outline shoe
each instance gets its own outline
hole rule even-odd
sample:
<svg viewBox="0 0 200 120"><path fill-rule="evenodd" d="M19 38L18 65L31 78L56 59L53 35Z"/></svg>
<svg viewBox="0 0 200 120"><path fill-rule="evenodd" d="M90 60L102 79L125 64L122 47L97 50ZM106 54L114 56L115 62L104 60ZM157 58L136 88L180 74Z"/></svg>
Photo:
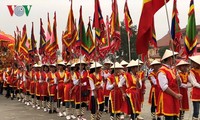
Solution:
<svg viewBox="0 0 200 120"><path fill-rule="evenodd" d="M47 108L44 108L44 112L47 112Z"/></svg>
<svg viewBox="0 0 200 120"><path fill-rule="evenodd" d="M88 120L82 116L81 115L81 120Z"/></svg>
<svg viewBox="0 0 200 120"><path fill-rule="evenodd" d="M73 119L77 118L72 114L71 117Z"/></svg>
<svg viewBox="0 0 200 120"><path fill-rule="evenodd" d="M13 96L12 98L11 96L11 100L14 100Z"/></svg>
<svg viewBox="0 0 200 120"><path fill-rule="evenodd" d="M72 119L71 118L70 115L67 115L66 118L68 120Z"/></svg>
<svg viewBox="0 0 200 120"><path fill-rule="evenodd" d="M51 110L49 110L48 113L51 114L54 112Z"/></svg>
<svg viewBox="0 0 200 120"><path fill-rule="evenodd" d="M120 118L120 120L124 120L125 119L124 115L121 115Z"/></svg>
<svg viewBox="0 0 200 120"><path fill-rule="evenodd" d="M40 110L40 106L39 107L38 105L37 110Z"/></svg>
<svg viewBox="0 0 200 120"><path fill-rule="evenodd" d="M27 105L27 102L24 102L25 105Z"/></svg>
<svg viewBox="0 0 200 120"><path fill-rule="evenodd" d="M144 120L144 118L140 116L137 116L137 119L140 120Z"/></svg>
<svg viewBox="0 0 200 120"><path fill-rule="evenodd" d="M66 116L67 116L66 112L63 112L63 115Z"/></svg>
<svg viewBox="0 0 200 120"><path fill-rule="evenodd" d="M28 101L26 105L29 106L30 106L30 103Z"/></svg>
<svg viewBox="0 0 200 120"><path fill-rule="evenodd" d="M19 103L21 100L22 99L18 99Z"/></svg>
<svg viewBox="0 0 200 120"><path fill-rule="evenodd" d="M59 113L55 110L53 110L53 113Z"/></svg>
<svg viewBox="0 0 200 120"><path fill-rule="evenodd" d="M63 115L60 111L58 114L59 117L63 117Z"/></svg>
<svg viewBox="0 0 200 120"><path fill-rule="evenodd" d="M33 105L32 104L32 108L35 108L37 106Z"/></svg>

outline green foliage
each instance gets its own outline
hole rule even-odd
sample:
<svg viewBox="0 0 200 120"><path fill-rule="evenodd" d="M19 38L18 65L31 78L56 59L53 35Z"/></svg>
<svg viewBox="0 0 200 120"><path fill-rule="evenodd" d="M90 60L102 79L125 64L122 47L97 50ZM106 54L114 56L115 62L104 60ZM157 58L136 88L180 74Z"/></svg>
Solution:
<svg viewBox="0 0 200 120"><path fill-rule="evenodd" d="M128 36L126 31L124 22L121 22L120 33L121 31L121 46L119 50L116 54L118 55L116 56L120 56L116 59L118 59L118 61L124 60L128 62L129 60L128 61L129 57L128 42ZM135 47L136 34L137 26L135 25L131 27L132 29L132 33L133 33L131 37L130 38L130 43L131 55L131 59L137 59L136 46Z"/></svg>
<svg viewBox="0 0 200 120"><path fill-rule="evenodd" d="M169 46L165 46L161 48L160 47L159 51L158 51L160 56L162 57L166 49L169 49Z"/></svg>

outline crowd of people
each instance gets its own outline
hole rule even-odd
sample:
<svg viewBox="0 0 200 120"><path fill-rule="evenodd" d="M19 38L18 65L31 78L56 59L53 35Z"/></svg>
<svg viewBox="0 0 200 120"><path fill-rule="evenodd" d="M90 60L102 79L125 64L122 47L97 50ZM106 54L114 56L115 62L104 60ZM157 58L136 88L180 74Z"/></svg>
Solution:
<svg viewBox="0 0 200 120"><path fill-rule="evenodd" d="M161 120L161 116L164 116L165 120L183 120L185 111L189 111L189 101L188 88L192 88L190 98L193 104L193 120L198 120L200 97L200 56L194 56L190 57L190 63L182 60L176 64L174 64L174 56L178 54L167 49L160 61L155 60L149 65L149 69L147 73L141 69L143 62L139 60L132 60L128 63L124 60L119 63L117 62L113 63L107 59L101 64L97 62L86 63L82 58L70 61L67 63L59 59L56 64L42 64L38 63L33 65L20 65L16 63L4 69L0 70L0 94L3 94L3 86L6 91L5 97L10 98L12 100L16 99L26 104L27 105L37 109L42 109L46 112L53 113L57 113L60 117L65 116L67 120L73 119L82 120L86 120L84 114L87 110L91 112L90 120L101 120L103 112L110 113L110 120L123 120L124 116L128 116L131 120L139 120L143 119L140 115L146 87L144 83L148 80L151 84L148 101L151 105L151 120Z"/></svg>

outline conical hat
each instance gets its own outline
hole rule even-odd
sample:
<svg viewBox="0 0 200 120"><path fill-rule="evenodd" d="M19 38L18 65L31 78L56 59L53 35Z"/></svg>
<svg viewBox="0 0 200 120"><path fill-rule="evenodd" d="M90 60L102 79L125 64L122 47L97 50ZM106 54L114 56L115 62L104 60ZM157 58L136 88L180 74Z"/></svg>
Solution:
<svg viewBox="0 0 200 120"><path fill-rule="evenodd" d="M129 63L124 60L122 60L120 64L123 66L129 65L127 64Z"/></svg>
<svg viewBox="0 0 200 120"><path fill-rule="evenodd" d="M113 62L109 59L108 58L104 60L104 64L113 64Z"/></svg>
<svg viewBox="0 0 200 120"><path fill-rule="evenodd" d="M78 60L77 59L76 64L87 64L85 60L85 56L80 56Z"/></svg>
<svg viewBox="0 0 200 120"><path fill-rule="evenodd" d="M183 60L182 60L175 66L187 65L189 65L189 63Z"/></svg>
<svg viewBox="0 0 200 120"><path fill-rule="evenodd" d="M200 65L200 55L196 55L196 56L189 57L189 59L190 59L194 62Z"/></svg>
<svg viewBox="0 0 200 120"><path fill-rule="evenodd" d="M144 63L140 60L138 59L135 61L140 63L138 64L142 64Z"/></svg>
<svg viewBox="0 0 200 120"><path fill-rule="evenodd" d="M97 61L95 65L95 61L91 66L90 69L94 68L98 68L103 66L99 63Z"/></svg>
<svg viewBox="0 0 200 120"><path fill-rule="evenodd" d="M125 67L134 67L138 66L138 62L134 60L131 60L127 66Z"/></svg>
<svg viewBox="0 0 200 120"><path fill-rule="evenodd" d="M165 59L173 56L173 51L166 49L166 50L161 60L163 61ZM179 53L175 52L174 51L174 55L177 55Z"/></svg>
<svg viewBox="0 0 200 120"><path fill-rule="evenodd" d="M111 67L111 69L116 68L123 68L121 69L125 68L123 66L118 63L120 62L115 62Z"/></svg>
<svg viewBox="0 0 200 120"><path fill-rule="evenodd" d="M51 66L56 67L56 64L52 64L48 65Z"/></svg>
<svg viewBox="0 0 200 120"><path fill-rule="evenodd" d="M57 61L58 66L59 65L61 65L65 66L65 63L61 57L59 57Z"/></svg>
<svg viewBox="0 0 200 120"><path fill-rule="evenodd" d="M72 67L70 68L75 67L76 63L73 63L71 66Z"/></svg>
<svg viewBox="0 0 200 120"><path fill-rule="evenodd" d="M162 63L156 60L154 60L150 65L150 66L160 64Z"/></svg>

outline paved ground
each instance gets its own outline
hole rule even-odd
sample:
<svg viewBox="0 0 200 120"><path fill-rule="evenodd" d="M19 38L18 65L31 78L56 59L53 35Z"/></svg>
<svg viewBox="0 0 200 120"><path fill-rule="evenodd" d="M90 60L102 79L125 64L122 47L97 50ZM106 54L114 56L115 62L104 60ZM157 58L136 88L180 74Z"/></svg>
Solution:
<svg viewBox="0 0 200 120"><path fill-rule="evenodd" d="M12 100L8 99L1 95L0 96L0 120L65 120L65 117L58 117L57 114L50 114L46 113L41 110L37 110L32 108L29 106L24 105L23 103L19 102L16 100ZM147 91L145 95L145 101L143 105L141 116L146 120L150 120L151 119L150 114L150 105L147 103L148 99L149 90L150 86L148 82L148 81L146 82L147 88L146 92ZM191 116L192 112L190 111L188 113L187 111L185 117L186 119L184 120L190 120ZM105 114L104 112L103 116L103 120L109 120L109 114ZM86 115L87 120L90 120L90 112L88 111L87 110Z"/></svg>

